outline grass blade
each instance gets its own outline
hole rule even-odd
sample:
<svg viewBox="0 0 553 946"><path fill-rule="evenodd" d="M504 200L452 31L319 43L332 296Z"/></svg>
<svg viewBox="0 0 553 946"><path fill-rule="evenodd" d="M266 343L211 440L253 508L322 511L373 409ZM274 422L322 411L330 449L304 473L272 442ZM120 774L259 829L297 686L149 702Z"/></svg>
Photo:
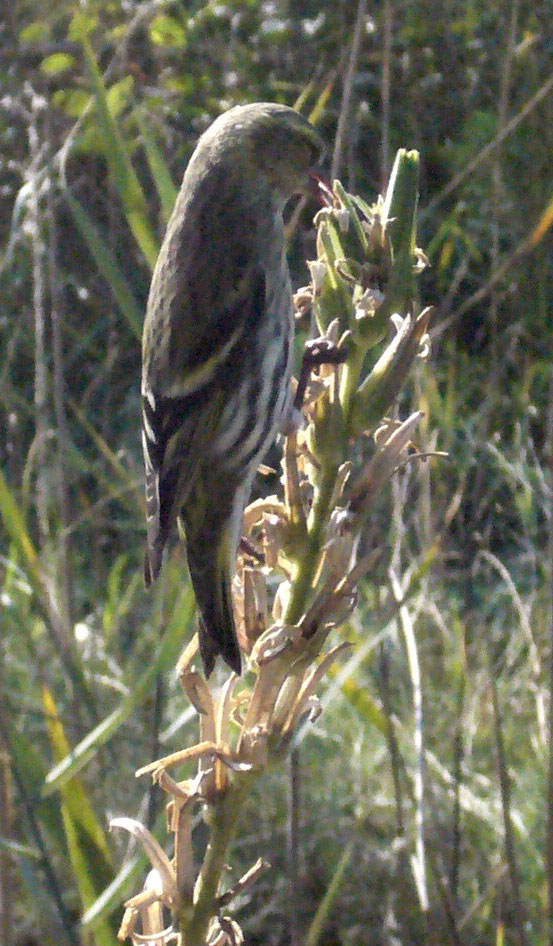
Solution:
<svg viewBox="0 0 553 946"><path fill-rule="evenodd" d="M106 744L129 717L138 703L149 693L156 677L173 665L182 647L183 639L190 626L194 611L194 598L190 586L186 586L177 601L165 633L153 658L142 675L133 681L132 689L117 708L97 726L52 769L46 778L43 793L46 797L62 787L88 764L100 747Z"/></svg>
<svg viewBox="0 0 553 946"><path fill-rule="evenodd" d="M121 136L116 122L109 108L108 94L91 46L87 38L83 36L82 43L95 98L98 118L105 141L105 155L130 228L141 251L153 270L159 250L159 244L150 223L146 198L131 161L129 153Z"/></svg>
<svg viewBox="0 0 553 946"><path fill-rule="evenodd" d="M163 220L167 223L171 215L176 200L178 189L173 182L167 162L154 137L146 111L139 107L136 111L136 116L141 135L142 141L152 176L160 201Z"/></svg>
<svg viewBox="0 0 553 946"><path fill-rule="evenodd" d="M95 902L100 892L112 880L113 868L105 834L93 810L90 800L82 782L74 777L62 789L62 813L67 847L83 910ZM60 759L66 756L69 746L51 690L43 686L43 699L51 745L55 757ZM95 942L100 946L115 946L116 940L115 932L105 918L98 918L93 927Z"/></svg>
<svg viewBox="0 0 553 946"><path fill-rule="evenodd" d="M307 946L316 946L320 943L332 908L340 890L346 870L350 862L353 850L353 841L350 841L343 852L339 860L326 892L318 907L314 917L310 925L305 941Z"/></svg>
<svg viewBox="0 0 553 946"><path fill-rule="evenodd" d="M90 250L98 269L108 284L122 314L128 323L135 336L140 340L142 331L142 313L124 274L107 244L91 219L79 202L66 190L65 195L79 229Z"/></svg>

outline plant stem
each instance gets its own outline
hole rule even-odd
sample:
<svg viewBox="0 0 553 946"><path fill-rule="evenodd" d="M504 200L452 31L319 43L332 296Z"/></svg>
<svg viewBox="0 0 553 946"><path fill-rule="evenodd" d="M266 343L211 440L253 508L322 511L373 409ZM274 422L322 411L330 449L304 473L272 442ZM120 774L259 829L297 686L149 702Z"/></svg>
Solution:
<svg viewBox="0 0 553 946"><path fill-rule="evenodd" d="M337 421L335 444L343 447L336 450L331 461L318 457L322 462L322 466L315 489L315 494L307 525L308 529L306 545L302 550L301 558L296 561L291 586L290 596L283 620L286 624L297 624L305 610L324 544L324 530L331 511L330 505L340 465L344 462L347 456L348 435L353 408L365 357L365 351L356 345L343 368L339 397L342 410Z"/></svg>
<svg viewBox="0 0 553 946"><path fill-rule="evenodd" d="M184 915L180 917L180 927L184 931L181 946L204 946L210 921L218 913L217 898L221 875L226 861L228 849L234 835L243 803L251 787L252 775L235 774L234 785L228 789L227 793L209 806L208 819L210 827L210 838L195 890L195 902L191 918ZM347 439L337 430L337 443L343 442L342 456L323 464L315 490L314 502L309 516L307 540L300 560L296 562L295 572L291 585L291 593L284 617L284 623L297 624L305 610L324 544L324 532L329 515L331 501L340 465L346 457ZM355 349L346 368L341 398L345 416L350 415L363 364L364 353Z"/></svg>
<svg viewBox="0 0 553 946"><path fill-rule="evenodd" d="M306 543L301 559L296 562L295 569L291 584L290 597L285 612L283 620L285 624L297 624L305 609L322 550L324 528L328 517L329 507L338 470L338 465L332 464L322 470L320 480L315 492L315 496L308 523L308 534Z"/></svg>
<svg viewBox="0 0 553 946"><path fill-rule="evenodd" d="M209 924L219 911L217 900L221 876L227 860L228 848L234 836L243 804L249 792L253 779L252 774L236 773L234 782L221 797L209 805L207 818L210 828L210 837L195 889L195 901L191 917L185 916L179 917L181 929L180 946L205 946Z"/></svg>
<svg viewBox="0 0 553 946"><path fill-rule="evenodd" d="M345 428L349 433L351 419L355 397L359 384L366 352L363 348L356 346L344 366L340 391L340 400L342 408Z"/></svg>

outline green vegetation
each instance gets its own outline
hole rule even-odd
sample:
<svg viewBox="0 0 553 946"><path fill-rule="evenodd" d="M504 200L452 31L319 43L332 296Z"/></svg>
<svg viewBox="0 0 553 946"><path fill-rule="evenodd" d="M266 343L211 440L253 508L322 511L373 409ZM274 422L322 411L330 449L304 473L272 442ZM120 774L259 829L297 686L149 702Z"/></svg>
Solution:
<svg viewBox="0 0 553 946"><path fill-rule="evenodd" d="M197 719L171 669L195 627L182 550L175 544L158 588L146 595L141 581L144 526L138 397L141 323L153 260L183 170L199 133L230 104L266 99L295 104L315 121L328 144L334 175L370 205L386 187L397 148L417 149L421 157L418 238L430 262L418 280L422 305L434 304L431 353L413 371L399 398L398 417L425 411L413 436L420 453L447 451L449 458L404 464L370 504L359 551L384 550L360 585L356 610L330 642L353 641L318 689L325 712L298 732L290 773L280 765L263 774L244 803L239 835L230 859L233 883L260 855L272 865L232 904L248 944L379 944L548 945L553 939L553 838L546 798L553 797L550 722L553 403L551 381L553 74L549 2L386 1L367 12L363 3L160 2L19 3L1 15L0 360L0 573L2 616L0 679L0 943L115 945L123 904L143 883L148 861L123 832L107 833L111 817L137 817L165 845L163 791L134 778L136 768L197 741ZM310 235L313 206L291 221L290 255L298 287L310 279L304 260L317 257ZM375 375L364 390L376 420L390 403L375 403ZM334 302L340 317L341 285L359 274L338 268ZM259 477L259 495L275 493L278 483ZM398 309L406 290L398 278Z"/></svg>

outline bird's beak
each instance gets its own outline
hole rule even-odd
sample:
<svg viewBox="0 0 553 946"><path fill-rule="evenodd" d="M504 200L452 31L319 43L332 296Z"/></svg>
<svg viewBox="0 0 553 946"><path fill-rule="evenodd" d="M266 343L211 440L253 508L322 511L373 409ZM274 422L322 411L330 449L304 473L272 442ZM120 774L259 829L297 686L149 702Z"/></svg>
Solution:
<svg viewBox="0 0 553 946"><path fill-rule="evenodd" d="M334 202L334 196L331 187L320 167L310 168L309 175L309 183L306 191L308 196L313 198L320 206L332 206Z"/></svg>

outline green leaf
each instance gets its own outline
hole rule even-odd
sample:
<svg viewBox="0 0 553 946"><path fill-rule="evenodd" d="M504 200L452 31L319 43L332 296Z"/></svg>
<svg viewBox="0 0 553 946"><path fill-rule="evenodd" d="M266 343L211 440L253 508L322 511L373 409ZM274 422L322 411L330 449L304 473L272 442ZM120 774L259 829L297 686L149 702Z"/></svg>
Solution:
<svg viewBox="0 0 553 946"><path fill-rule="evenodd" d="M534 248L544 237L553 224L553 201L552 199L543 212L529 239L530 245Z"/></svg>
<svg viewBox="0 0 553 946"><path fill-rule="evenodd" d="M386 735L388 731L388 724L386 716L381 709L376 701L365 688L358 685L353 679L349 678L340 685L344 696L356 711L362 719L374 726L382 735Z"/></svg>
<svg viewBox="0 0 553 946"><path fill-rule="evenodd" d="M99 70L91 47L87 38L83 38L82 43L95 98L98 118L105 142L105 154L115 187L120 198L127 221L133 235L152 270L157 259L159 244L149 220L147 202L139 180L132 165L128 148L125 144L110 105L109 95ZM118 93L112 106L120 101Z"/></svg>
<svg viewBox="0 0 553 946"><path fill-rule="evenodd" d="M336 70L330 77L326 84L323 88L308 116L309 121L316 126L318 126L320 120L328 104L339 74L339 70Z"/></svg>
<svg viewBox="0 0 553 946"><path fill-rule="evenodd" d="M130 488L135 486L135 481L116 453L112 450L102 436L88 420L80 407L71 399L67 402L91 438L99 451L110 465L112 469L120 479L123 485Z"/></svg>
<svg viewBox="0 0 553 946"><path fill-rule="evenodd" d="M40 68L42 72L48 75L53 75L58 74L72 68L76 65L76 61L75 57L69 54L60 52L52 54L44 58L40 64Z"/></svg>
<svg viewBox="0 0 553 946"><path fill-rule="evenodd" d="M383 336L388 326L390 317L395 313L405 314L411 308L416 284L414 251L416 243L416 226L418 199L419 166L420 162L418 151L399 149L396 155L382 211L382 223L392 247L393 263L383 302L378 308L373 318L367 321L364 326L359 325L359 333L362 338L365 334L367 344L372 345Z"/></svg>
<svg viewBox="0 0 553 946"><path fill-rule="evenodd" d="M122 620L129 611L135 595L142 582L141 577L137 572L129 581L127 571L129 555L125 554L117 558L109 574L107 584L107 597L103 612L103 622L104 638L107 643L119 628Z"/></svg>
<svg viewBox="0 0 553 946"><path fill-rule="evenodd" d="M52 101L55 106L59 108L67 115L72 118L79 118L84 112L91 102L91 97L90 93L80 89L64 90L61 89L56 91L52 97Z"/></svg>
<svg viewBox="0 0 553 946"><path fill-rule="evenodd" d="M37 43L45 40L49 38L51 33L50 25L41 20L32 22L22 29L19 34L19 40L21 44L30 43Z"/></svg>
<svg viewBox="0 0 553 946"><path fill-rule="evenodd" d="M33 576L42 584L42 577L38 563L38 555L27 530L21 509L9 487L2 470L0 468L0 515L3 520L6 531L22 555Z"/></svg>
<svg viewBox="0 0 553 946"><path fill-rule="evenodd" d="M68 35L70 39L77 42L81 42L94 32L98 25L98 19L97 15L91 13L87 10L80 8L73 15L69 28Z"/></svg>
<svg viewBox="0 0 553 946"><path fill-rule="evenodd" d="M93 927L98 918L108 915L116 909L120 909L122 900L125 900L132 883L138 884L139 878L143 876L144 871L148 864L147 856L141 852L125 861L125 862L112 881L101 893L97 899L87 910L81 920L83 927L89 926Z"/></svg>
<svg viewBox="0 0 553 946"><path fill-rule="evenodd" d="M162 86L167 92L176 93L191 98L193 97L197 87L197 83L195 77L189 73L182 72L180 75L168 75L162 82Z"/></svg>
<svg viewBox="0 0 553 946"><path fill-rule="evenodd" d="M169 168L165 159L154 138L145 109L137 109L136 113L137 121L140 130L142 141L152 175L160 201L164 221L167 223L171 215L176 199L178 190L173 182Z"/></svg>
<svg viewBox="0 0 553 946"><path fill-rule="evenodd" d="M35 848L28 845L21 844L8 838L2 837L0 835L0 849L16 857L24 857L33 860L39 860L41 856L40 852Z"/></svg>
<svg viewBox="0 0 553 946"><path fill-rule="evenodd" d="M79 229L89 248L97 266L110 288L123 316L127 321L136 337L140 340L142 331L142 313L124 274L117 261L111 249L83 207L71 194L67 188L65 195Z"/></svg>
<svg viewBox="0 0 553 946"><path fill-rule="evenodd" d="M396 155L389 182L382 213L382 220L393 247L394 257L404 254L410 258L414 251L416 240L416 214L418 202L418 193L420 158L418 151L399 149Z"/></svg>
<svg viewBox="0 0 553 946"><path fill-rule="evenodd" d="M118 118L129 105L134 87L134 78L131 76L127 76L112 85L106 93L106 101L109 112L113 119Z"/></svg>
<svg viewBox="0 0 553 946"><path fill-rule="evenodd" d="M351 428L356 431L373 430L388 410L408 377L409 371L419 349L423 336L427 331L431 311L428 309L421 313L415 322L406 319L358 389L351 419Z"/></svg>
<svg viewBox="0 0 553 946"><path fill-rule="evenodd" d="M174 17L166 14L160 14L152 20L150 27L150 35L153 43L163 47L169 47L176 46L181 48L185 48L187 44L187 36L186 31L181 22Z"/></svg>
<svg viewBox="0 0 553 946"><path fill-rule="evenodd" d="M24 733L19 731L9 718L10 730L6 735L12 768L17 775L18 789L32 807L48 840L53 848L61 850L64 844L64 832L59 805L54 798L40 798L40 794L48 768L47 761L39 751L42 747L39 740L36 745L26 737Z"/></svg>

